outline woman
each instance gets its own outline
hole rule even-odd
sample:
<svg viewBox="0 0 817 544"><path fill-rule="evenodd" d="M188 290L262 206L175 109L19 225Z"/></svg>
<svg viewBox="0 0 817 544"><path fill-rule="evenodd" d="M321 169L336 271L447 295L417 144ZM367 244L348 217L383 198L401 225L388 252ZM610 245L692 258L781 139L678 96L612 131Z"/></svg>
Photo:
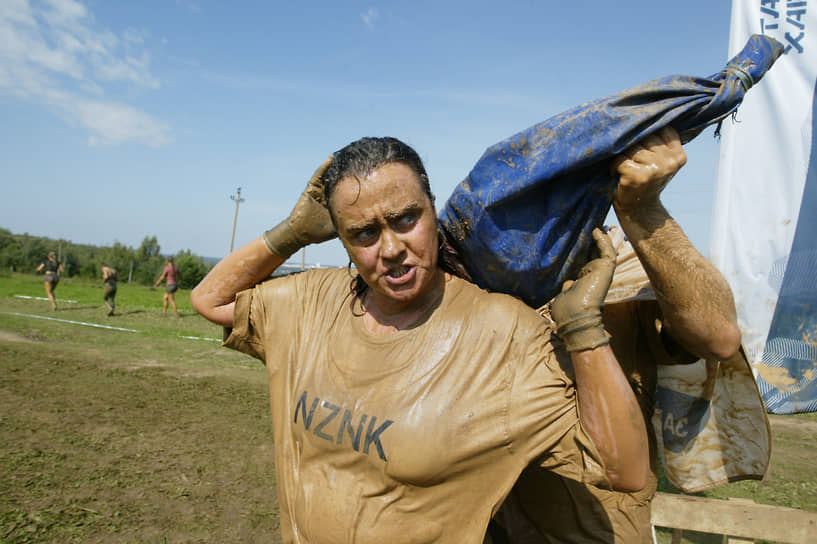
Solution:
<svg viewBox="0 0 817 544"><path fill-rule="evenodd" d="M47 254L47 259L36 268L36 273L45 270L44 286L47 296L53 311L57 311L57 306L54 294L54 291L59 281L59 275L65 271L62 263L57 262L55 253L52 251Z"/></svg>
<svg viewBox="0 0 817 544"><path fill-rule="evenodd" d="M167 256L166 264L160 276L152 287L153 290L160 285L163 280L166 282L166 291L163 297L163 304L162 317L166 317L168 302L172 308L174 317L179 317L175 300L175 293L178 287L177 279L179 274L178 269L175 264L172 256Z"/></svg>
<svg viewBox="0 0 817 544"><path fill-rule="evenodd" d="M115 298L117 290L117 283L119 279L117 271L113 268L103 264L101 267L103 278L103 284L104 288L103 293L103 299L108 310L108 316L114 315L115 307Z"/></svg>
<svg viewBox="0 0 817 544"><path fill-rule="evenodd" d="M536 458L562 475L630 490L644 486L648 469L645 428L633 394L609 348L599 312L614 268L614 252L608 238L595 234L602 256L585 267L583 276L553 302L552 312L565 346L553 336L553 326L514 297L488 293L456 276L446 260L428 180L419 157L410 147L392 138L364 138L340 150L316 171L288 219L222 260L192 292L192 304L205 318L232 329L224 344L264 360L270 387L281 525L285 542L482 542L490 518L527 464ZM333 238L337 232L358 274L353 279L345 269L321 269L266 281L274 270L301 247ZM575 373L575 388L564 367Z"/></svg>

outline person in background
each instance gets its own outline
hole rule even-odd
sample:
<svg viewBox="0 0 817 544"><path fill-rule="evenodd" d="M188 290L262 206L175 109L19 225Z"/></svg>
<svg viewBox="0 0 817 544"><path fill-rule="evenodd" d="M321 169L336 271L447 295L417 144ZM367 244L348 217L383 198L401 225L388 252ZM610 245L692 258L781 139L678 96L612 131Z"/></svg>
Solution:
<svg viewBox="0 0 817 544"><path fill-rule="evenodd" d="M108 316L114 315L115 307L115 298L117 290L117 283L119 279L117 271L113 268L103 264L101 267L103 284L103 299L108 310Z"/></svg>
<svg viewBox="0 0 817 544"><path fill-rule="evenodd" d="M60 278L60 273L64 273L64 268L62 264L57 261L55 253L52 251L48 253L47 258L36 268L36 272L45 271L44 285L47 297L50 302L53 311L58 310L54 293Z"/></svg>
<svg viewBox="0 0 817 544"><path fill-rule="evenodd" d="M613 351L637 398L648 430L651 469L648 483L643 489L633 492L620 492L562 477L533 463L523 473L496 519L505 529L510 544L585 543L649 544L652 540L650 517L652 500L657 488L659 466L656 439L651 421L655 407L657 365L688 364L700 359L725 360L735 355L741 346L733 295L727 281L714 266L697 251L660 201L661 192L687 159L676 130L666 128L627 150L613 161L611 169L621 177L613 204L623 235L617 236L618 270L624 270L624 261L638 261L636 276L648 276L654 297L639 296L605 302L602 317Z"/></svg>
<svg viewBox="0 0 817 544"><path fill-rule="evenodd" d="M552 303L553 326L517 298L485 291L459 277L447 261L428 178L417 152L395 138L363 138L343 148L316 171L288 219L219 262L190 295L195 309L204 317L229 329L225 345L263 360L268 375L275 447L276 482L283 542L330 542L481 543L490 519L524 467L536 458L564 476L609 484L618 489L637 490L645 484L648 473L646 431L635 398L610 350L601 322L601 307L614 270L614 251L608 237L598 230L593 234L600 253ZM273 271L300 248L339 236L355 269L321 269L268 279ZM564 368L573 367L575 382L568 378Z"/></svg>
<svg viewBox="0 0 817 544"><path fill-rule="evenodd" d="M163 296L163 305L162 316L166 316L168 304L172 307L174 317L179 317L175 300L175 293L178 288L178 282L179 272L175 264L172 256L167 256L166 264L160 276L152 287L153 290L158 287L164 279L166 286L166 291Z"/></svg>

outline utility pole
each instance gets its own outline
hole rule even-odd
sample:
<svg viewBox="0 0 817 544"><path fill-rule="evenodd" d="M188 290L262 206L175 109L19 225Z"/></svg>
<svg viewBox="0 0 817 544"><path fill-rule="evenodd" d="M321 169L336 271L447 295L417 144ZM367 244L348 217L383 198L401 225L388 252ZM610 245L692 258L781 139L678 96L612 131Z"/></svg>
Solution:
<svg viewBox="0 0 817 544"><path fill-rule="evenodd" d="M232 253L234 244L234 240L236 227L239 204L245 200L241 198L241 188L238 186L236 195L231 195L230 198L236 203L235 208L231 239L229 252Z"/></svg>

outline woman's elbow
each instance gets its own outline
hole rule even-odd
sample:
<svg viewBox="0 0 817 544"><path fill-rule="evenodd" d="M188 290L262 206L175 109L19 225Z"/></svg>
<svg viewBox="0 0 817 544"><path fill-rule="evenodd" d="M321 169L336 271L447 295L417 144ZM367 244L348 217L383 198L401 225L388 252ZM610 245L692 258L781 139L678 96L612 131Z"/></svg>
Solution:
<svg viewBox="0 0 817 544"><path fill-rule="evenodd" d="M606 450L611 453L604 457L605 469L608 480L612 488L618 491L632 492L641 490L648 484L650 473L650 455L647 435L645 426L640 426L636 434L629 439L619 441L615 447ZM640 417L639 421L644 421Z"/></svg>
<svg viewBox="0 0 817 544"><path fill-rule="evenodd" d="M617 491L624 492L636 492L645 488L649 480L649 463L645 459L643 462L639 462L625 470L620 471L608 469L606 474L612 488Z"/></svg>
<svg viewBox="0 0 817 544"><path fill-rule="evenodd" d="M190 300L194 310L204 317L208 319L209 306L206 302L206 297L201 288L201 284L199 284L190 292Z"/></svg>
<svg viewBox="0 0 817 544"><path fill-rule="evenodd" d="M190 300L194 310L207 320L217 324L223 324L219 310L216 306L211 303L212 299L200 283L191 291Z"/></svg>

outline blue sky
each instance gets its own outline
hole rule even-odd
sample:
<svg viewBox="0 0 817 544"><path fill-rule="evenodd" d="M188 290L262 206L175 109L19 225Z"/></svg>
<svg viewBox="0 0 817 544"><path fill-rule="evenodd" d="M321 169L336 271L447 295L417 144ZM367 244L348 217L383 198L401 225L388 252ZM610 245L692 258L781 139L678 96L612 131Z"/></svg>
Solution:
<svg viewBox="0 0 817 544"><path fill-rule="evenodd" d="M199 255L222 257L229 248L234 206L229 196L242 189L235 245L245 244L285 217L314 169L333 151L362 136L396 136L414 146L425 161L437 199L443 201L489 145L575 105L667 74L711 75L726 64L731 7L727 0L653 1L359 2L277 2L2 0L0 12L0 227L82 243L139 245L145 235L156 235L165 254L188 248ZM687 146L689 161L665 192L664 202L705 255L708 251L718 147L711 128ZM307 248L306 262L346 265L346 258L338 241Z"/></svg>

